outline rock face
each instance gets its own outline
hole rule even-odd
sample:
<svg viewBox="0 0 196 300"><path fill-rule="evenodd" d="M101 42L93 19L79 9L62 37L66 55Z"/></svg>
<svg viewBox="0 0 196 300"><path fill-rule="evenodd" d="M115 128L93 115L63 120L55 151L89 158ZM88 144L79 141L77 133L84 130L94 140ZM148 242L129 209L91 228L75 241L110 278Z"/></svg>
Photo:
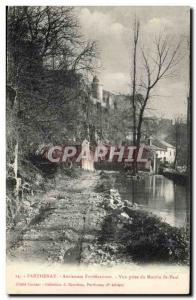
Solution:
<svg viewBox="0 0 196 300"><path fill-rule="evenodd" d="M108 208L115 209L120 208L124 205L123 204L121 200L120 194L119 194L118 190L112 189L110 189L110 193L109 198Z"/></svg>

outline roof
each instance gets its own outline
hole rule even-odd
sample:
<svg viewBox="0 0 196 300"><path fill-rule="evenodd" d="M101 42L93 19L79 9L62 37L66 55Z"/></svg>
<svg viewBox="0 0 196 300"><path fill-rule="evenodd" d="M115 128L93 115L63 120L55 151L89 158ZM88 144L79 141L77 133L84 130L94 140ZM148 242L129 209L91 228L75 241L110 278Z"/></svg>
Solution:
<svg viewBox="0 0 196 300"><path fill-rule="evenodd" d="M175 148L174 146L163 140L157 139L152 139L152 145L163 149L167 150L167 148Z"/></svg>
<svg viewBox="0 0 196 300"><path fill-rule="evenodd" d="M160 142L167 147L172 148L176 148L174 146L165 141L161 140Z"/></svg>
<svg viewBox="0 0 196 300"><path fill-rule="evenodd" d="M162 148L154 145L148 146L150 145L145 145L146 150L147 149L150 149L154 151L166 151L166 148Z"/></svg>

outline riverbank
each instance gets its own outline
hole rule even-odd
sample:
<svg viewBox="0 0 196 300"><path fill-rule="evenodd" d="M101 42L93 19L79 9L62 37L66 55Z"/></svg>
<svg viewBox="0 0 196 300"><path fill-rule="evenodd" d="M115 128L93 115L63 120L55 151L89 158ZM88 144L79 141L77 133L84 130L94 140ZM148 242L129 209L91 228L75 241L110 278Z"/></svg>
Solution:
<svg viewBox="0 0 196 300"><path fill-rule="evenodd" d="M111 264L123 262L148 263L154 263L187 264L189 256L189 246L188 235L185 228L177 228L170 225L154 215L144 210L136 204L132 204L126 200L122 200L118 191L114 188L114 178L103 173L102 176L102 183L97 188L98 191L102 190L104 197L102 204L107 213L107 214L102 225L102 231L98 242L96 246L97 248L95 252L101 251L102 255L102 259L105 264L109 259Z"/></svg>
<svg viewBox="0 0 196 300"><path fill-rule="evenodd" d="M163 168L162 172L161 170L161 174L162 174L167 178L172 180L176 183L183 185L186 185L188 182L188 177L187 173L183 172L178 172L177 170L170 168Z"/></svg>
<svg viewBox="0 0 196 300"><path fill-rule="evenodd" d="M21 231L17 226L8 232L9 241L8 246L8 253L10 258L17 259L23 259L29 261L43 261L74 264L82 264L113 265L123 263L147 263L154 262L186 264L188 260L188 248L189 250L188 238L184 229L177 228L173 227L151 214L142 210L137 204L131 204L126 200L122 200L118 191L115 187L116 174L97 173L88 172L80 171L77 178L69 177L62 173L57 175L54 182L50 182L46 188L45 192L36 196L36 202L32 195L31 201L36 213ZM36 203L43 208L37 210Z"/></svg>

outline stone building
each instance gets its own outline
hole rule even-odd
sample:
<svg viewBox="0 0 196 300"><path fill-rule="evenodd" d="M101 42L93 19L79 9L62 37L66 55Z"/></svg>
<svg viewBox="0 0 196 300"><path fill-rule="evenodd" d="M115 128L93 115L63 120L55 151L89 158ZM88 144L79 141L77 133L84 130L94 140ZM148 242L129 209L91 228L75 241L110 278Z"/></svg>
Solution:
<svg viewBox="0 0 196 300"><path fill-rule="evenodd" d="M176 150L174 146L163 140L155 138L150 137L148 140L148 144L152 150L154 150L158 159L160 159L161 162L166 162L171 164L174 163Z"/></svg>
<svg viewBox="0 0 196 300"><path fill-rule="evenodd" d="M91 101L98 106L100 105L101 107L106 108L114 109L117 108L117 101L118 95L114 95L116 94L110 92L103 89L103 85L100 82L97 76L94 76L92 83L92 88Z"/></svg>

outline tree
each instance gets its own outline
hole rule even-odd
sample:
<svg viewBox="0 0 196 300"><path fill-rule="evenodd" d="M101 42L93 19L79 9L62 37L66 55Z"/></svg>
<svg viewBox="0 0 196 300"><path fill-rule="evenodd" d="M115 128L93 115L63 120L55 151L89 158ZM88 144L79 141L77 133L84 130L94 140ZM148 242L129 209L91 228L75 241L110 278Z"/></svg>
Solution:
<svg viewBox="0 0 196 300"><path fill-rule="evenodd" d="M136 145L137 132L136 131L136 91L137 85L136 87L137 65L137 52L139 36L140 25L139 21L138 21L135 16L134 28L133 47L133 73L132 78L133 76L132 85L132 93L131 100L133 112L133 144Z"/></svg>
<svg viewBox="0 0 196 300"><path fill-rule="evenodd" d="M30 63L35 62L39 57L39 62L45 62L46 64L50 64L51 68L79 71L88 71L92 72L95 66L96 54L96 45L95 41L85 41L80 32L80 27L78 23L77 18L72 7L42 7L32 6L24 7L17 6L19 7L8 7L8 47L9 53L14 57L14 63L18 65L24 61L24 56Z"/></svg>
<svg viewBox="0 0 196 300"><path fill-rule="evenodd" d="M60 143L67 139L73 140L74 135L79 139L83 133L83 126L84 112L81 108L84 101L83 86L82 84L85 73L93 72L96 61L96 43L93 41L86 41L81 34L79 24L73 8L69 7L17 6L7 8L7 85L10 92L7 94L10 104L7 108L7 114L8 130L9 134L7 143L10 145L7 163L16 162L15 166L20 168L21 163L24 159L30 148L32 143ZM16 177L19 170L15 170Z"/></svg>
<svg viewBox="0 0 196 300"><path fill-rule="evenodd" d="M139 103L139 114L137 130L138 134L137 135L137 145L140 145L141 133L142 124L145 111L150 98L152 90L159 84L162 79L168 78L173 74L174 68L177 63L177 55L179 51L180 47L180 42L173 46L169 43L172 41L165 36L159 36L159 38L155 40L155 56L150 58L145 52L142 48L142 53L145 71L146 71L146 81L140 83L140 87L144 90L144 98Z"/></svg>
<svg viewBox="0 0 196 300"><path fill-rule="evenodd" d="M180 46L180 42L172 44L172 39L167 36L160 34L158 38L155 37L149 54L144 47L140 48L141 58L141 62L143 69L142 75L139 79L137 75L139 72L137 65L138 50L138 45L140 33L140 25L139 21L135 20L134 24L133 43L133 61L132 90L131 101L133 109L133 144L139 148L141 140L142 126L145 112L153 91L155 87L159 84L162 79L168 78L174 74L174 70L178 62L178 57ZM134 137L136 134L136 138Z"/></svg>

